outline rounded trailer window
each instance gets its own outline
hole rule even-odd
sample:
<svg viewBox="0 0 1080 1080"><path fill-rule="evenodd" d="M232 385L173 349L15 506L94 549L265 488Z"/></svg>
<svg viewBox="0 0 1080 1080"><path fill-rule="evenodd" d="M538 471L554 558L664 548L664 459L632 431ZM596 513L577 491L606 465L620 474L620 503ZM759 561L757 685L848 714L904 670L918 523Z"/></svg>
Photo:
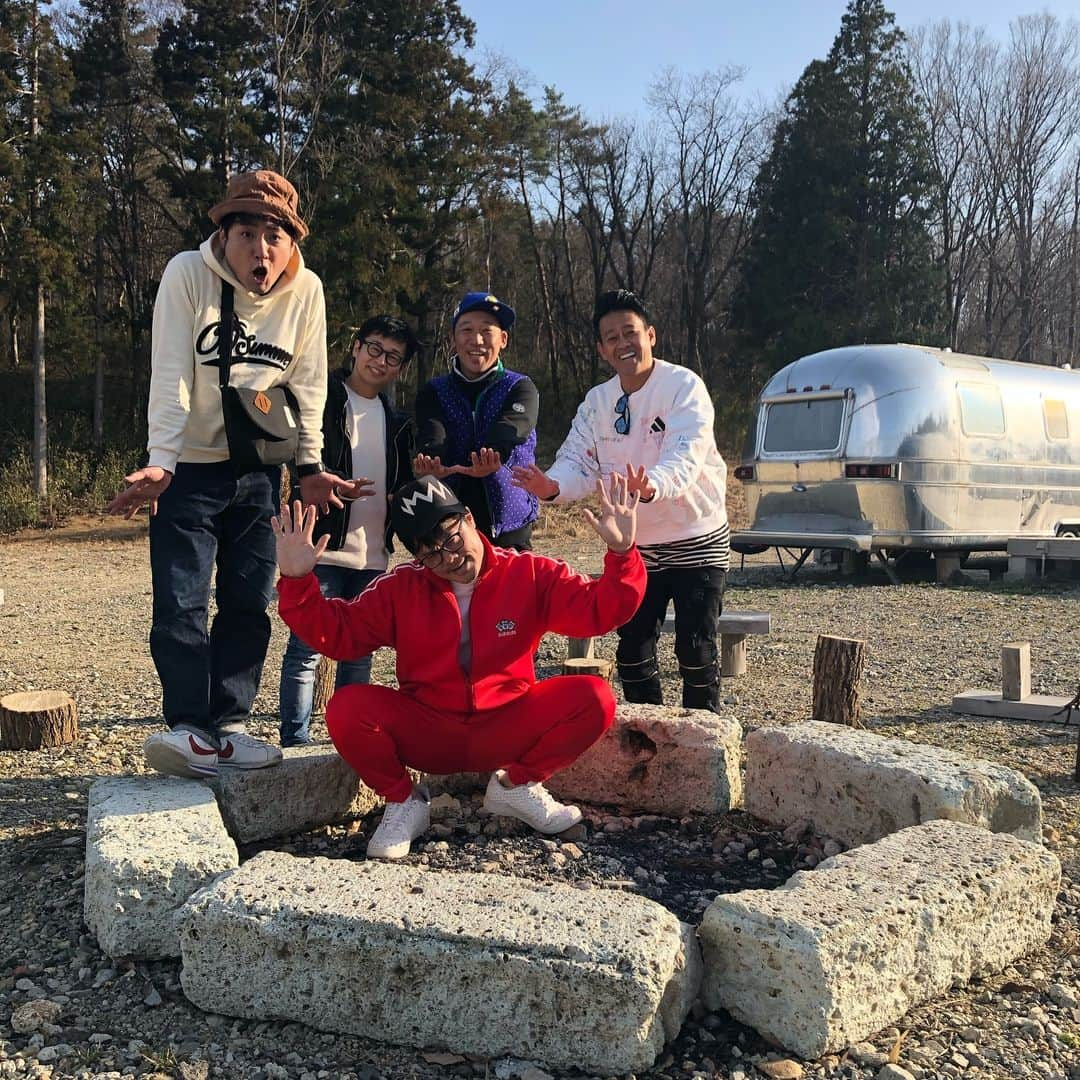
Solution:
<svg viewBox="0 0 1080 1080"><path fill-rule="evenodd" d="M797 453L838 451L841 442L845 404L845 399L841 396L811 397L769 403L766 411L763 453Z"/></svg>
<svg viewBox="0 0 1080 1080"><path fill-rule="evenodd" d="M997 387L990 384L961 382L957 384L960 406L962 428L965 434L971 436L999 437L1005 434L1005 420L1002 399Z"/></svg>

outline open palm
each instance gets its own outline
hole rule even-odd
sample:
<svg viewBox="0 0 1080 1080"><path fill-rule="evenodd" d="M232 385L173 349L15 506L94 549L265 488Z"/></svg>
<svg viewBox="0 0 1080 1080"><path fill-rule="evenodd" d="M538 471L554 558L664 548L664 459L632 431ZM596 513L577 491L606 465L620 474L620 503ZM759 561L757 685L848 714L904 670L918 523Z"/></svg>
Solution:
<svg viewBox="0 0 1080 1080"><path fill-rule="evenodd" d="M638 492L629 493L627 476L619 473L612 473L606 488L602 477L597 484L597 490L600 501L600 515L595 514L586 508L582 511L587 521L610 550L617 552L626 552L633 546L636 536L636 514L640 496Z"/></svg>

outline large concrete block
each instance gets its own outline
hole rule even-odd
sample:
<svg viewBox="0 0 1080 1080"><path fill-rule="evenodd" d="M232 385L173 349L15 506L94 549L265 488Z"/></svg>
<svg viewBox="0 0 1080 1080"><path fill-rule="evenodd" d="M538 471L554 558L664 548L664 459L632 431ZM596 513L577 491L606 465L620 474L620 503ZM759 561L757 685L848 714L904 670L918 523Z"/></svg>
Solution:
<svg viewBox="0 0 1080 1080"><path fill-rule="evenodd" d="M357 775L331 747L297 747L283 750L283 760L279 765L257 770L222 769L211 785L217 792L222 815L230 834L240 843L299 833L351 817L363 815L381 803L380 797L362 783Z"/></svg>
<svg viewBox="0 0 1080 1080"><path fill-rule="evenodd" d="M740 804L743 789L740 771L742 731L737 720L707 711L648 705L622 704L617 709L614 724L603 737L570 766L551 777L546 786L561 799L616 806L621 809L677 816L693 813L721 814Z"/></svg>
<svg viewBox="0 0 1080 1080"><path fill-rule="evenodd" d="M84 895L84 918L104 952L113 958L136 956L149 959L179 956L178 913L192 893L210 883L218 874L239 866L237 847L225 829L212 791L198 781L162 777L101 779L91 785L88 800Z"/></svg>
<svg viewBox="0 0 1080 1080"><path fill-rule="evenodd" d="M355 1034L412 1047L436 1047L488 1056L509 1055L604 1075L647 1069L680 1027L700 983L700 958L692 929L650 900L614 891L587 891L494 875L438 873L404 865L294 858L279 852L264 852L191 899L181 936L183 992L201 1009L248 1018L301 1021L319 1029Z"/></svg>
<svg viewBox="0 0 1080 1080"><path fill-rule="evenodd" d="M702 996L711 1009L723 1008L770 1039L809 1059L846 1047L897 1021L912 1007L980 975L994 972L1047 941L1060 875L1059 860L1038 845L953 822L937 821L899 831L888 838L823 861L814 871L797 873L780 890L750 890L718 897L706 912L699 932L705 964Z"/></svg>
<svg viewBox="0 0 1080 1080"><path fill-rule="evenodd" d="M967 758L959 753L813 720L782 727L764 727L749 733L746 738L746 810L770 823L786 825L805 818L813 822L817 831L850 845L871 842L905 827L937 819L956 820L1037 842L1041 840L1041 800L1037 788L1018 771L991 762Z"/></svg>

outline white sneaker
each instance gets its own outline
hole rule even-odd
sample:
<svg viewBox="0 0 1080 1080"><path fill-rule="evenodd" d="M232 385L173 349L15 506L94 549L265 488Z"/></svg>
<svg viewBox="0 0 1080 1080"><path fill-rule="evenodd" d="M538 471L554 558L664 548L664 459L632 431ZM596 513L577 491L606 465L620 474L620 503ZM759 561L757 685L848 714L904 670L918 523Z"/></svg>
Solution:
<svg viewBox="0 0 1080 1080"><path fill-rule="evenodd" d="M178 729L153 734L144 743L144 754L147 764L157 771L170 776L198 778L218 775L218 750L206 739L188 730Z"/></svg>
<svg viewBox="0 0 1080 1080"><path fill-rule="evenodd" d="M430 805L425 793L414 790L405 802L388 802L381 821L368 843L366 857L394 860L403 858L408 855L412 841L430 827Z"/></svg>
<svg viewBox="0 0 1080 1080"><path fill-rule="evenodd" d="M523 821L541 833L552 834L563 832L581 821L582 813L578 807L559 803L539 781L507 788L499 780L505 774L500 770L492 774L485 793L483 810L491 814L512 817Z"/></svg>
<svg viewBox="0 0 1080 1080"><path fill-rule="evenodd" d="M243 733L231 733L221 735L221 746L218 752L218 766L222 768L257 769L279 764L282 759L281 750L277 747Z"/></svg>

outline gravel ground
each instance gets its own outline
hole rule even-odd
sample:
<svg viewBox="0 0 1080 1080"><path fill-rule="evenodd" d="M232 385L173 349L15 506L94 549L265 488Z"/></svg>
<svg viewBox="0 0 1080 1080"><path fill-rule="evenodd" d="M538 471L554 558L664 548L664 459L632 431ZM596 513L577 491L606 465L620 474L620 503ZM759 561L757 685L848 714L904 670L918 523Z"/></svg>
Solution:
<svg viewBox="0 0 1080 1080"><path fill-rule="evenodd" d="M256 1023L200 1013L180 994L177 962L114 965L85 933L81 915L85 811L88 786L99 775L143 773L140 742L160 725L158 688L146 645L150 606L145 527L83 522L55 533L26 535L1 547L0 690L67 689L78 699L81 738L72 747L37 753L0 751L0 1077L212 1077L317 1080L468 1076L543 1079L548 1073L531 1063L466 1059L316 1032L295 1024ZM812 566L790 585L767 555L732 573L727 607L771 610L773 635L749 640L749 675L726 683L727 705L745 726L808 718L814 641L820 632L865 638L870 652L863 684L864 719L868 728L1002 762L1022 770L1043 792L1047 844L1063 861L1064 879L1049 945L1017 965L913 1011L894 1028L840 1055L796 1064L724 1013L695 1012L649 1077L719 1076L747 1080L763 1075L867 1078L1036 1077L1080 1079L1080 786L1072 779L1077 728L959 718L947 710L953 692L998 684L999 646L1008 641L1031 640L1034 692L1071 696L1080 680L1080 583L943 588L921 580L890 586L882 575L854 585ZM716 893L774 884L839 848L828 837L783 835L742 813L684 821L589 812L577 835L551 840L477 816L477 800L441 798L432 833L410 858L437 869L466 868L639 892L695 922ZM357 859L374 823L361 822L291 838L287 850ZM252 731L274 736L278 666L285 635L277 625ZM55 1003L56 1021L37 1034L15 1034L9 1020L12 1010L38 998ZM588 571L600 568L595 545L562 535L538 545ZM555 672L561 643L546 638L539 655L542 673ZM375 678L390 682L391 656L378 656ZM666 637L661 660L669 675L677 669ZM613 656L614 638L602 641L602 655Z"/></svg>

